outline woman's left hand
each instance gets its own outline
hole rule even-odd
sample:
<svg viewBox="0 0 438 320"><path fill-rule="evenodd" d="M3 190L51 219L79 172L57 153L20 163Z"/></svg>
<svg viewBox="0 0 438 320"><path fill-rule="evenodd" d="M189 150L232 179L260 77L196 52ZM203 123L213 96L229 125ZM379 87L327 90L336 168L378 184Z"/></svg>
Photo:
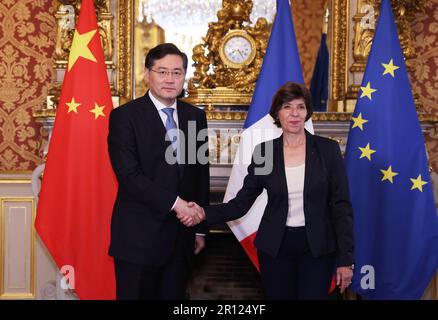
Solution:
<svg viewBox="0 0 438 320"><path fill-rule="evenodd" d="M345 290L351 283L353 275L353 271L351 267L347 266L342 266L337 268L336 275L336 285L340 287L340 293L342 294Z"/></svg>

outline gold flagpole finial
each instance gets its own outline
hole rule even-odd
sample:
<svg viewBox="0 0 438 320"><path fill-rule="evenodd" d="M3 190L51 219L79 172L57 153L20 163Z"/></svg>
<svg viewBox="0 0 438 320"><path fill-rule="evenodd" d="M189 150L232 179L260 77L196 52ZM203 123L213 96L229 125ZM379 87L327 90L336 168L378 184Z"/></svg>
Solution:
<svg viewBox="0 0 438 320"><path fill-rule="evenodd" d="M325 11L323 23L323 33L326 34L327 34L328 30L329 15L330 15L328 7L327 9L326 7Z"/></svg>

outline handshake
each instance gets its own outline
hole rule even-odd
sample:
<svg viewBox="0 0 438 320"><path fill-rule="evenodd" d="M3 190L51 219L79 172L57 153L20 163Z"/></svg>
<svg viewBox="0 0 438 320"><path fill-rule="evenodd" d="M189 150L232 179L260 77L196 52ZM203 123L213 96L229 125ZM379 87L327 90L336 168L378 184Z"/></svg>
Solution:
<svg viewBox="0 0 438 320"><path fill-rule="evenodd" d="M177 218L187 227L191 227L196 225L206 219L204 209L194 202L188 202L180 198L176 202L174 209L176 213Z"/></svg>

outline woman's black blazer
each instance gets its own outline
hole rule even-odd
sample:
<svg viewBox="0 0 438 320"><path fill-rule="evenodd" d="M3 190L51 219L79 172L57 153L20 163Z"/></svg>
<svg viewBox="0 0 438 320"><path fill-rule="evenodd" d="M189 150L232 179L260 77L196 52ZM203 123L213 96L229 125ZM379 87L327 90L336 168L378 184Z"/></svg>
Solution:
<svg viewBox="0 0 438 320"><path fill-rule="evenodd" d="M336 141L311 134L306 131L305 179L303 192L305 224L307 238L311 252L314 257L331 254L336 254L338 266L346 266L354 263L354 248L352 207L349 196L348 182L339 146ZM283 135L278 138L262 143L256 147L244 181L243 186L234 199L225 204L210 206L205 208L208 224L215 224L237 219L245 215L261 192L266 188L268 196L268 202L263 214L254 243L257 248L274 257L277 255L283 239L288 211L288 192L285 171L283 147ZM267 173L262 169L266 166L273 168ZM262 158L272 163L259 163Z"/></svg>

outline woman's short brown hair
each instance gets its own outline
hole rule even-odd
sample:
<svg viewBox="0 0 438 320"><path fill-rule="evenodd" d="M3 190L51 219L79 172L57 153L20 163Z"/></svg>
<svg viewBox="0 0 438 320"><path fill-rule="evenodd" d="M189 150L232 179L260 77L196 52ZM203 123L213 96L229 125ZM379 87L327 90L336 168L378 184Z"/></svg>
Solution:
<svg viewBox="0 0 438 320"><path fill-rule="evenodd" d="M278 113L284 104L293 100L303 98L304 100L307 111L306 121L312 116L313 110L311 99L309 91L305 86L298 83L292 82L287 82L277 91L273 98L272 103L269 114L271 115L274 120L274 124L275 124L279 127L281 127L278 117Z"/></svg>

